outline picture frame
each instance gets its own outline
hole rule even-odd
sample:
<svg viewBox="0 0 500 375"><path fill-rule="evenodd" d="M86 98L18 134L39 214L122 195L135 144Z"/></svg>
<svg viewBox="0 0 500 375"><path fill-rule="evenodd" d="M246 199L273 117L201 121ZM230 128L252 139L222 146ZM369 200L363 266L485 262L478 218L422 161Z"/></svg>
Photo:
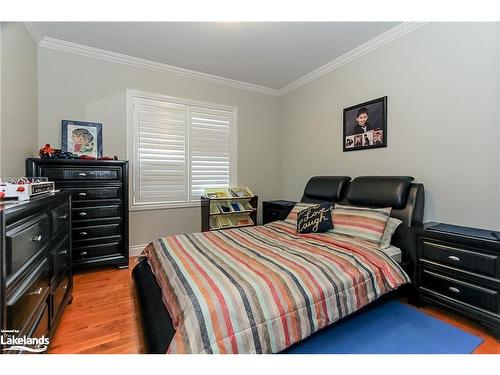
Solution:
<svg viewBox="0 0 500 375"><path fill-rule="evenodd" d="M79 156L87 156L97 158L103 157L102 136L102 123L69 120L62 120L62 132L61 149L64 151L73 153Z"/></svg>
<svg viewBox="0 0 500 375"><path fill-rule="evenodd" d="M343 135L342 139L344 152L387 147L387 96L378 98L343 109Z"/></svg>

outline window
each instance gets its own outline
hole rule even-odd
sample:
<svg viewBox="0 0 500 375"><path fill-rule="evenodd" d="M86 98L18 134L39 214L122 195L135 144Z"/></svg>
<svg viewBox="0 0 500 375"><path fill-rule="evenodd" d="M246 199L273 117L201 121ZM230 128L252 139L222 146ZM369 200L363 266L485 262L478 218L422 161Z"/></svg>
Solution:
<svg viewBox="0 0 500 375"><path fill-rule="evenodd" d="M237 108L198 102L127 90L128 149L132 172L131 209L139 210L151 208L182 207L199 205L203 187L226 186L236 183L235 173L236 159L236 132Z"/></svg>

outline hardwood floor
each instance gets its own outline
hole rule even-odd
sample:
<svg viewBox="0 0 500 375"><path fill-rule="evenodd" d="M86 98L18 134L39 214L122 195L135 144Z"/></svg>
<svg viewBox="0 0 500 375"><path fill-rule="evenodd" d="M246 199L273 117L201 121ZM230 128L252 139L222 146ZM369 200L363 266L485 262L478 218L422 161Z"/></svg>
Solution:
<svg viewBox="0 0 500 375"><path fill-rule="evenodd" d="M100 353L114 353L119 354L140 353L142 346L138 310L135 305L134 288L131 276L131 272L135 264L135 259L131 259L129 269L121 270L114 268L106 268L79 272L74 275L73 303L66 308L55 336L50 346L49 353L59 354Z"/></svg>
<svg viewBox="0 0 500 375"><path fill-rule="evenodd" d="M131 272L135 264L135 259L131 259L129 270L121 270L110 268L80 272L74 275L74 284L73 303L67 307L51 345L49 353L70 353L74 354L85 353L112 353L127 354L140 353L142 348L142 333L140 329L138 310L135 304L134 287L131 276ZM500 355L500 343L480 326L466 319L448 312L436 307L422 307L421 310L437 318L445 321L475 335L482 337L485 341L475 350L475 354L495 353Z"/></svg>

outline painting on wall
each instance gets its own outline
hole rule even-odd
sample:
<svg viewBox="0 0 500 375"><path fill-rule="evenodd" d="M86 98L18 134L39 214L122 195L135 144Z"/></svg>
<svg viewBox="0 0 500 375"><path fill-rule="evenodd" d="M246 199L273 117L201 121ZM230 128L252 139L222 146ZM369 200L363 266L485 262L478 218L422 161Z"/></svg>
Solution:
<svg viewBox="0 0 500 375"><path fill-rule="evenodd" d="M343 151L351 151L383 147L387 147L387 96L352 106L343 110Z"/></svg>
<svg viewBox="0 0 500 375"><path fill-rule="evenodd" d="M89 156L95 158L102 157L102 123L78 121L62 120L62 150L70 152L80 156Z"/></svg>

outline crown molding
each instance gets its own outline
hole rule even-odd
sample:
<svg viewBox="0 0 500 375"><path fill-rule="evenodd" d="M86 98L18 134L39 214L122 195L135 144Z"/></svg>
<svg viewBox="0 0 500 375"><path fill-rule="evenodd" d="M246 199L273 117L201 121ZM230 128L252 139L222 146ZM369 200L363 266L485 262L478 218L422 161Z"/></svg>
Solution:
<svg viewBox="0 0 500 375"><path fill-rule="evenodd" d="M80 55L105 61L141 68L180 77L192 79L216 84L229 87L274 96L279 96L279 90L240 81L209 74L182 68L127 55L75 43L44 36L39 43L39 47Z"/></svg>
<svg viewBox="0 0 500 375"><path fill-rule="evenodd" d="M293 82L285 86L279 90L279 96L285 95L304 85L313 81L371 52L427 24L429 22L404 22L380 35L357 47L341 56L322 66L307 74Z"/></svg>
<svg viewBox="0 0 500 375"><path fill-rule="evenodd" d="M305 75L280 89L276 89L191 70L149 60L75 43L49 37L40 38L35 29L30 23L25 23L28 30L39 47L70 53L106 61L145 69L176 76L191 79L212 83L224 86L258 93L278 97L285 95L363 56L368 54L381 47L427 24L429 22L404 22L326 64Z"/></svg>
<svg viewBox="0 0 500 375"><path fill-rule="evenodd" d="M24 25L30 34L32 38L36 45L40 45L38 44L40 43L42 38L40 36L36 30L32 23L28 22L24 22Z"/></svg>

